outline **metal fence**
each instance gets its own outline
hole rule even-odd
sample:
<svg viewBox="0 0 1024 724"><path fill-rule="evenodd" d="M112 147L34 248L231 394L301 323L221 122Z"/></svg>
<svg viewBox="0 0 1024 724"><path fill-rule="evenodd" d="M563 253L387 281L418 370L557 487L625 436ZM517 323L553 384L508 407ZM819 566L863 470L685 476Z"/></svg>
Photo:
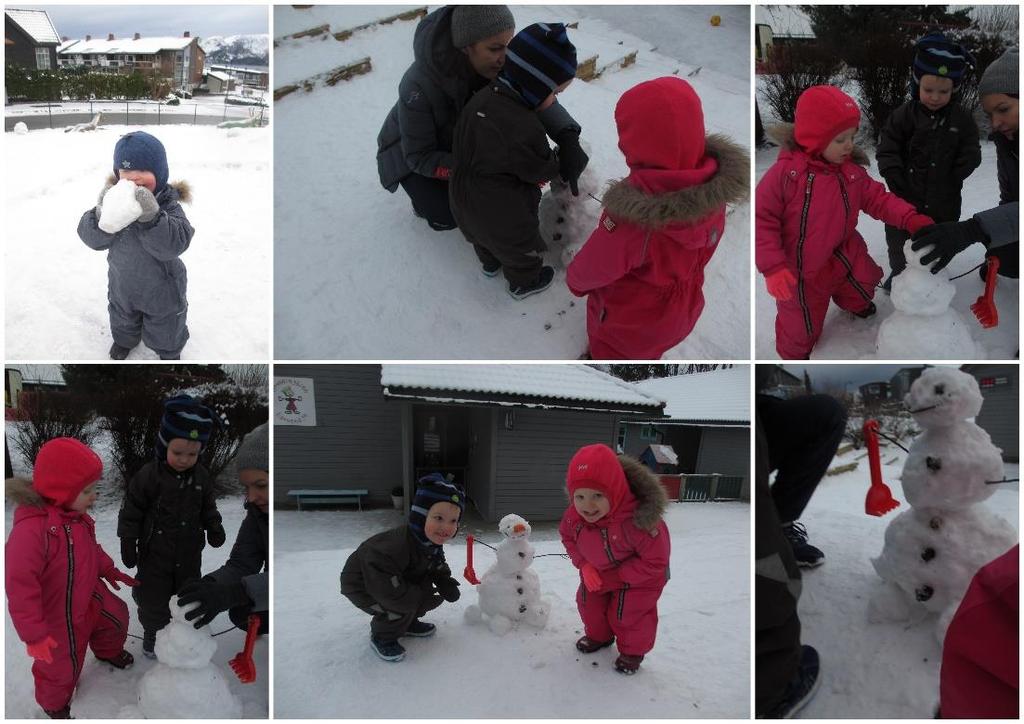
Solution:
<svg viewBox="0 0 1024 724"><path fill-rule="evenodd" d="M678 501L683 502L701 502L731 500L740 500L745 479L741 476L730 476L718 474L680 474L680 491Z"/></svg>
<svg viewBox="0 0 1024 724"><path fill-rule="evenodd" d="M167 124L216 125L226 121L256 118L256 125L264 126L269 124L269 107L265 105L246 105L226 102L222 105L183 102L177 105L170 105L157 101L138 100L124 101L97 101L43 102L29 104L35 112L28 114L5 114L5 129L10 132L18 121L25 122L31 131L46 128L60 128L90 122L96 113L102 113L102 124L147 125L158 125Z"/></svg>

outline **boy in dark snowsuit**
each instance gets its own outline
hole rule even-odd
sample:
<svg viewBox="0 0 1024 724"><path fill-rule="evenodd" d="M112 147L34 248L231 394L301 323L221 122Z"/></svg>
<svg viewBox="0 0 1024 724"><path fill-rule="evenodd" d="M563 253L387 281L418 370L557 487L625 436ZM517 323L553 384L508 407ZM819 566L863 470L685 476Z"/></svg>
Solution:
<svg viewBox="0 0 1024 724"><path fill-rule="evenodd" d="M981 164L981 152L977 127L970 113L959 105L956 93L974 61L968 52L939 33L931 33L918 40L912 70L911 99L892 111L881 133L876 154L879 171L884 178L889 191L914 204L918 212L930 216L936 223L960 220L963 181ZM905 268L904 244L911 236L906 230L887 224L885 229L891 273L884 286L890 289L892 278Z"/></svg>
<svg viewBox="0 0 1024 724"><path fill-rule="evenodd" d="M508 44L505 64L495 81L475 94L460 115L454 134L453 151L456 162L450 181L450 207L461 231L474 248L486 276L494 276L502 270L508 283L508 292L518 300L547 289L554 277L554 268L543 265L541 253L547 249L539 230L540 186L559 175L559 155L548 146L547 135L537 113L552 105L555 97L576 75L576 54L562 24L534 24L520 31Z"/></svg>
<svg viewBox="0 0 1024 724"><path fill-rule="evenodd" d="M165 360L177 360L189 337L187 326L186 268L178 257L187 250L194 232L181 206L191 201L191 190L186 182L168 183L168 165L165 150L159 139L140 131L122 136L116 144L114 154L114 172L101 193L98 204L84 213L78 227L78 235L91 249L108 251L108 312L113 343L108 354L112 359L123 360L141 341ZM102 205L107 192L121 179L136 183L136 198L142 210L141 216L120 231L110 234L99 228Z"/></svg>
<svg viewBox="0 0 1024 724"><path fill-rule="evenodd" d="M422 479L415 495L408 523L375 535L363 542L348 558L340 575L341 593L371 617L371 648L385 661L401 661L406 651L397 641L402 636L426 637L434 634L436 626L418 619L445 601L454 602L460 598L459 583L453 578L444 556L442 545L456 535L464 506L464 496L457 487L436 473Z"/></svg>
<svg viewBox="0 0 1024 724"><path fill-rule="evenodd" d="M216 421L213 412L187 395L167 399L155 448L156 457L140 469L129 482L118 517L117 533L121 540L121 555L123 563L130 568L137 565L140 584L133 591L144 633L143 652L152 658L156 633L170 621L169 600L188 580L200 577L204 536L211 546L220 547L226 540L209 473L197 458L210 436Z"/></svg>

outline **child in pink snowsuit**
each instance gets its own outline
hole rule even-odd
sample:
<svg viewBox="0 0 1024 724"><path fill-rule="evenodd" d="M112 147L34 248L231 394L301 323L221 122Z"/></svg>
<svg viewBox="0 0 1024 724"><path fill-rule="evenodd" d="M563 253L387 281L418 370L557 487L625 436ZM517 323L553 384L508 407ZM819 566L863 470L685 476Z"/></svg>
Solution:
<svg viewBox="0 0 1024 724"><path fill-rule="evenodd" d="M32 482L14 480L7 493L19 504L14 513L14 524L5 547L6 571L6 591L12 624L34 662L32 669L37 702L51 718L70 718L70 702L84 664L87 645L98 658L121 670L131 666L134 658L124 649L128 620L127 604L108 590L107 583L120 590L119 581L133 586L137 581L118 570L96 540L93 520L86 512L96 499L95 483L102 476L102 463L97 455L82 443L72 438L56 438L44 444L36 457Z"/></svg>
<svg viewBox="0 0 1024 724"><path fill-rule="evenodd" d="M567 484L571 504L563 516L559 529L563 544L574 566L580 569L581 581L577 594L577 603L586 634L576 642L576 648L583 653L591 653L618 642L619 655L615 663L616 671L635 675L644 657L654 646L658 620L657 603L669 578L670 537L662 518L668 499L657 478L633 458L618 456L606 445L595 444L581 448L570 461Z"/></svg>
<svg viewBox="0 0 1024 724"><path fill-rule="evenodd" d="M833 86L812 86L798 97L794 126L788 132L775 164L767 171L756 187L756 266L765 277L768 290L777 301L776 349L783 359L807 359L819 337L830 301L863 319L876 313L872 299L883 272L868 253L866 244L856 227L860 211L913 234L935 222L868 176L866 156L852 144L861 117L855 100Z"/></svg>
<svg viewBox="0 0 1024 724"><path fill-rule="evenodd" d="M690 335L704 308L704 269L715 252L724 231L726 203L735 203L749 196L749 154L741 147L723 135L705 135L704 116L700 98L685 79L665 77L643 82L624 93L614 108L620 148L630 169L629 176L613 184L603 196L604 211L597 227L567 268L567 283L574 296L587 296L587 327L591 359L657 359Z"/></svg>

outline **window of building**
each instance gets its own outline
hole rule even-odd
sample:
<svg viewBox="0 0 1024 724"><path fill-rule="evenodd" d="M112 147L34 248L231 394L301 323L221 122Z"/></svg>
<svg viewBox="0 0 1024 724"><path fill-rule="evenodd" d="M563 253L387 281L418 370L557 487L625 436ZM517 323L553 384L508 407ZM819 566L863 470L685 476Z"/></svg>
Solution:
<svg viewBox="0 0 1024 724"><path fill-rule="evenodd" d="M618 426L616 450L618 454L623 454L625 449L626 427L623 423Z"/></svg>
<svg viewBox="0 0 1024 724"><path fill-rule="evenodd" d="M37 69L45 70L51 68L49 48L41 48L37 47L35 50L36 65Z"/></svg>
<svg viewBox="0 0 1024 724"><path fill-rule="evenodd" d="M641 426L640 435L642 441L658 443L661 437L659 432L653 424L646 424Z"/></svg>

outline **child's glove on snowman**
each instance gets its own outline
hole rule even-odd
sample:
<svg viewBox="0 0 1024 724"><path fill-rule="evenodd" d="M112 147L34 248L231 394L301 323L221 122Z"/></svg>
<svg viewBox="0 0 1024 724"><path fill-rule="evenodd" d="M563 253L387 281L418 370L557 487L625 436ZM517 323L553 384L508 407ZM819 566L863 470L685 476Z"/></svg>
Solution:
<svg viewBox="0 0 1024 724"><path fill-rule="evenodd" d="M142 212L139 216L137 220L142 223L147 223L153 221L159 213L160 209L159 204L153 194L146 188L142 186L137 186L135 193L136 200L142 208Z"/></svg>
<svg viewBox="0 0 1024 724"><path fill-rule="evenodd" d="M219 524L216 524L207 529L206 535L209 545L214 548L220 548L226 541L226 534L223 526Z"/></svg>
<svg viewBox="0 0 1024 724"><path fill-rule="evenodd" d="M445 601L452 602L458 601L460 597L459 582L450 576L446 579L435 581L435 586L438 593Z"/></svg>
<svg viewBox="0 0 1024 724"><path fill-rule="evenodd" d="M974 217L960 222L943 222L926 227L913 234L912 250L918 251L925 247L933 247L920 259L923 266L931 265L930 270L934 274L942 269L958 254L976 242L988 245L989 239L980 223Z"/></svg>

